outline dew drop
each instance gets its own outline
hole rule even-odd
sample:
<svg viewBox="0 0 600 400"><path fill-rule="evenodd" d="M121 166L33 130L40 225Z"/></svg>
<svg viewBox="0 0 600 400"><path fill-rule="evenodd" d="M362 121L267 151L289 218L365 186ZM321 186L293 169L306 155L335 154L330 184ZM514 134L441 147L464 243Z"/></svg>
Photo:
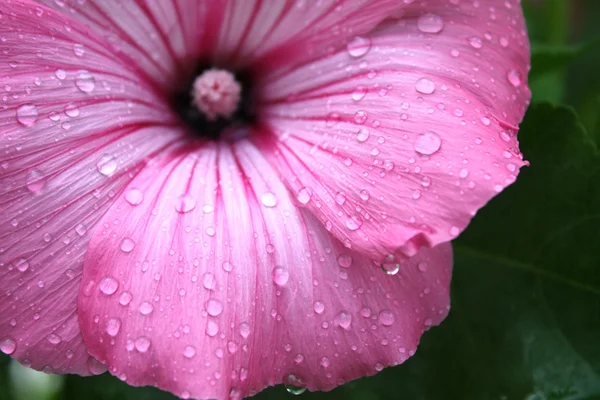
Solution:
<svg viewBox="0 0 600 400"><path fill-rule="evenodd" d="M151 342L149 338L145 336L141 336L135 340L135 349L142 353L145 353L149 348L151 344Z"/></svg>
<svg viewBox="0 0 600 400"><path fill-rule="evenodd" d="M194 357L196 353L196 348L193 346L189 345L185 347L183 353L184 357L190 359Z"/></svg>
<svg viewBox="0 0 600 400"><path fill-rule="evenodd" d="M357 230L361 227L363 223L362 219L356 215L350 215L352 216L348 216L345 223L347 228L351 231L353 231Z"/></svg>
<svg viewBox="0 0 600 400"><path fill-rule="evenodd" d="M381 263L381 268L386 274L391 275L396 275L400 270L401 265L398 263L383 263L382 265Z"/></svg>
<svg viewBox="0 0 600 400"><path fill-rule="evenodd" d="M126 306L130 303L133 298L132 294L130 292L126 291L122 292L122 293L119 298L119 302L122 306Z"/></svg>
<svg viewBox="0 0 600 400"><path fill-rule="evenodd" d="M48 342L54 345L56 345L62 342L62 338L58 335L54 333L48 334L46 338Z"/></svg>
<svg viewBox="0 0 600 400"><path fill-rule="evenodd" d="M507 77L510 83L515 87L519 87L522 83L522 79L521 74L516 70L512 69L507 73Z"/></svg>
<svg viewBox="0 0 600 400"><path fill-rule="evenodd" d="M148 315L152 313L154 309L153 305L150 302L146 301L145 301L140 304L139 310L142 315Z"/></svg>
<svg viewBox="0 0 600 400"><path fill-rule="evenodd" d="M351 265L353 260L351 255L347 254L343 254L339 256L337 260L340 267L347 268L349 268Z"/></svg>
<svg viewBox="0 0 600 400"><path fill-rule="evenodd" d="M270 192L266 192L268 193L264 193L261 197L261 203L266 207L267 207L271 208L276 206L277 204L277 200L276 195Z"/></svg>
<svg viewBox="0 0 600 400"><path fill-rule="evenodd" d="M350 313L344 311L339 314L336 319L337 324L344 329L349 329L351 324L352 318L351 314L348 314Z"/></svg>
<svg viewBox="0 0 600 400"><path fill-rule="evenodd" d="M436 153L440 149L441 145L441 139L439 135L433 132L426 132L419 135L414 143L414 147L415 151L423 155L430 155Z"/></svg>
<svg viewBox="0 0 600 400"><path fill-rule="evenodd" d="M300 189L297 196L297 200L302 204L308 204L312 196L311 195L310 191L305 187L304 187Z"/></svg>
<svg viewBox="0 0 600 400"><path fill-rule="evenodd" d="M359 101L363 99L367 93L368 91L367 87L360 85L356 87L352 93L351 98L355 101Z"/></svg>
<svg viewBox="0 0 600 400"><path fill-rule="evenodd" d="M240 326L239 331L241 336L244 338L248 338L248 337L250 334L250 326L246 323L244 322L240 324Z"/></svg>
<svg viewBox="0 0 600 400"><path fill-rule="evenodd" d="M217 324L213 321L209 320L207 324L206 330L206 334L211 337L212 337L216 336L219 331L219 328Z"/></svg>
<svg viewBox="0 0 600 400"><path fill-rule="evenodd" d="M319 314L323 313L325 308L324 304L320 301L316 301L313 306L313 309L315 313Z"/></svg>
<svg viewBox="0 0 600 400"><path fill-rule="evenodd" d="M395 319L394 314L389 310L383 310L379 313L379 317L378 319L381 324L385 326L390 326L394 323Z"/></svg>
<svg viewBox="0 0 600 400"><path fill-rule="evenodd" d="M134 206L137 205L141 204L144 198L144 196L143 192L139 189L135 188L131 188L126 194L125 198L128 203Z"/></svg>
<svg viewBox="0 0 600 400"><path fill-rule="evenodd" d="M118 281L114 278L110 276L105 276L102 280L99 285L99 287L100 291L106 295L110 296L116 292L119 286L119 285Z"/></svg>
<svg viewBox="0 0 600 400"><path fill-rule="evenodd" d="M120 247L121 251L127 253L131 252L134 249L135 245L135 241L133 239L129 238L124 238L121 242Z"/></svg>
<svg viewBox="0 0 600 400"><path fill-rule="evenodd" d="M113 155L109 154L103 154L98 161L96 165L98 171L103 175L108 176L112 176L116 170L118 165L117 161Z"/></svg>
<svg viewBox="0 0 600 400"><path fill-rule="evenodd" d="M79 108L74 104L73 105L72 103L65 106L64 111L67 116L71 118L75 118L75 117L79 116L80 112Z"/></svg>
<svg viewBox="0 0 600 400"><path fill-rule="evenodd" d="M10 337L6 337L0 341L0 351L1 351L5 354L10 355L15 351L17 346L15 341L11 338Z"/></svg>
<svg viewBox="0 0 600 400"><path fill-rule="evenodd" d="M205 288L210 290L214 288L216 284L216 281L214 275L211 273L207 272L203 277L203 285Z"/></svg>
<svg viewBox="0 0 600 400"><path fill-rule="evenodd" d="M17 120L20 124L24 126L29 127L34 125L38 117L38 112L36 107L32 104L28 103L29 104L24 104L18 107L16 111L16 116Z"/></svg>
<svg viewBox="0 0 600 400"><path fill-rule="evenodd" d="M73 47L74 54L79 57L81 57L83 56L85 52L84 45L80 44L74 44Z"/></svg>
<svg viewBox="0 0 600 400"><path fill-rule="evenodd" d="M120 319L116 318L111 318L107 321L106 328L106 333L111 336L113 336L113 337L117 335L119 331L121 326L121 322Z"/></svg>
<svg viewBox="0 0 600 400"><path fill-rule="evenodd" d="M185 195L180 195L177 199L175 203L175 208L177 212L182 213L186 213L192 211L196 206L196 200L189 195L187 194L183 194Z"/></svg>
<svg viewBox="0 0 600 400"><path fill-rule="evenodd" d="M438 33L442 30L444 26L444 22L442 18L438 15L431 13L427 13L422 15L418 18L417 25L418 29L422 32L427 33Z"/></svg>
<svg viewBox="0 0 600 400"><path fill-rule="evenodd" d="M416 82L415 87L416 91L423 94L432 94L435 90L435 84L431 79L427 78L421 78Z"/></svg>
<svg viewBox="0 0 600 400"><path fill-rule="evenodd" d="M206 305L206 309L209 315L215 317L221 314L223 310L223 306L222 302L216 299L209 299Z"/></svg>
<svg viewBox="0 0 600 400"><path fill-rule="evenodd" d="M28 260L24 258L21 258L15 262L15 267L16 267L18 271L23 272L27 271L29 268L30 264Z"/></svg>
<svg viewBox="0 0 600 400"><path fill-rule="evenodd" d="M370 134L369 130L363 128L359 130L356 137L358 142L363 142L367 141L370 135Z"/></svg>
<svg viewBox="0 0 600 400"><path fill-rule="evenodd" d="M274 283L279 286L283 286L284 285L288 282L289 278L289 273L287 269L282 266L278 266L273 269L272 274L272 278Z"/></svg>
<svg viewBox="0 0 600 400"><path fill-rule="evenodd" d="M57 69L55 72L55 76L60 80L64 80L66 77L66 71L62 69Z"/></svg>
<svg viewBox="0 0 600 400"><path fill-rule="evenodd" d="M482 48L483 44L482 39L476 36L474 36L469 39L469 43L473 48L478 49Z"/></svg>
<svg viewBox="0 0 600 400"><path fill-rule="evenodd" d="M85 93L89 93L93 91L95 87L95 78L90 72L86 71L82 71L77 74L75 81L77 88L81 91Z"/></svg>
<svg viewBox="0 0 600 400"><path fill-rule="evenodd" d="M351 57L358 58L364 56L369 50L371 46L371 41L369 38L361 36L355 36L347 45L347 49L348 53Z"/></svg>

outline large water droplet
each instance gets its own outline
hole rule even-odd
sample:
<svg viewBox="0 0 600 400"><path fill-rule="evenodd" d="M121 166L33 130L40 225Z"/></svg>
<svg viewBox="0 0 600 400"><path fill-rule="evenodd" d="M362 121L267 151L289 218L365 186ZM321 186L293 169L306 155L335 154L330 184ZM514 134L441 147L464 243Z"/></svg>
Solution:
<svg viewBox="0 0 600 400"><path fill-rule="evenodd" d="M24 126L29 127L34 125L38 117L38 112L36 107L32 104L23 104L17 108L16 113L16 117L18 122Z"/></svg>
<svg viewBox="0 0 600 400"><path fill-rule="evenodd" d="M209 336L213 337L216 336L219 330L219 328L217 323L211 320L209 320L207 324L206 330L206 334Z"/></svg>
<svg viewBox="0 0 600 400"><path fill-rule="evenodd" d="M378 318L380 323L385 326L390 326L394 323L395 319L394 314L389 310L382 310L379 314L379 318Z"/></svg>
<svg viewBox="0 0 600 400"><path fill-rule="evenodd" d="M287 269L282 266L278 266L273 269L272 274L272 278L274 283L280 286L284 285L288 282L289 278L289 273Z"/></svg>
<svg viewBox="0 0 600 400"><path fill-rule="evenodd" d="M135 348L140 352L145 353L149 348L151 344L151 342L149 338L145 336L141 336L135 340Z"/></svg>
<svg viewBox="0 0 600 400"><path fill-rule="evenodd" d="M105 276L102 280L99 285L99 287L100 291L106 295L110 295L114 294L117 290L119 286L119 285L118 281L114 278L110 276Z"/></svg>
<svg viewBox="0 0 600 400"><path fill-rule="evenodd" d="M185 195L180 195L177 199L175 203L175 207L176 211L182 213L186 213L191 211L195 208L196 204L196 200L189 195L187 194L183 194Z"/></svg>
<svg viewBox="0 0 600 400"><path fill-rule="evenodd" d="M244 338L248 338L248 337L250 334L250 326L246 323L244 322L240 324L240 329L239 327L240 335Z"/></svg>
<svg viewBox="0 0 600 400"><path fill-rule="evenodd" d="M441 139L439 135L433 132L426 132L419 135L414 143L414 149L419 153L425 155L429 155L433 154L439 150L441 146Z"/></svg>
<svg viewBox="0 0 600 400"><path fill-rule="evenodd" d="M190 359L194 357L196 353L196 348L193 346L189 345L185 347L183 353L184 357Z"/></svg>
<svg viewBox="0 0 600 400"><path fill-rule="evenodd" d="M207 313L212 316L217 316L221 314L223 310L223 306L222 302L216 299L209 299L206 305Z"/></svg>
<svg viewBox="0 0 600 400"><path fill-rule="evenodd" d="M153 312L154 307L153 306L150 302L146 301L145 301L140 304L139 310L142 315L148 315Z"/></svg>
<svg viewBox="0 0 600 400"><path fill-rule="evenodd" d="M20 258L22 259L18 259L15 263L15 267L21 272L24 272L28 270L30 265L29 261L27 259L23 258Z"/></svg>
<svg viewBox="0 0 600 400"><path fill-rule="evenodd" d="M367 37L359 36L355 36L347 45L347 50L350 56L356 58L364 56L369 50L371 46L371 40Z"/></svg>
<svg viewBox="0 0 600 400"><path fill-rule="evenodd" d="M126 253L127 253L131 252L134 248L135 246L135 242L133 239L129 238L123 238L120 245L121 252L122 251Z"/></svg>
<svg viewBox="0 0 600 400"><path fill-rule="evenodd" d="M62 338L58 335L54 333L48 334L46 338L48 342L54 345L55 345L59 344L62 340Z"/></svg>
<svg viewBox="0 0 600 400"><path fill-rule="evenodd" d="M422 32L427 33L439 33L443 29L444 23L443 19L438 15L431 13L427 13L420 16L417 22L418 29Z"/></svg>
<svg viewBox="0 0 600 400"><path fill-rule="evenodd" d="M297 200L302 204L308 204L312 196L311 195L310 191L305 187L304 187L300 189L297 196Z"/></svg>
<svg viewBox="0 0 600 400"><path fill-rule="evenodd" d="M516 70L512 69L508 71L507 76L507 77L509 81L514 87L518 87L520 86L522 82L522 78L521 74Z"/></svg>
<svg viewBox="0 0 600 400"><path fill-rule="evenodd" d="M344 329L349 329L350 325L351 325L352 317L349 313L344 311L339 314L336 319L336 323L341 327Z"/></svg>
<svg viewBox="0 0 600 400"><path fill-rule="evenodd" d="M133 298L132 294L130 292L126 291L125 291L120 295L119 299L119 303L123 306L127 306L130 303Z"/></svg>
<svg viewBox="0 0 600 400"><path fill-rule="evenodd" d="M319 314L323 313L323 312L325 308L324 304L320 301L316 301L313 306L313 309L315 313Z"/></svg>
<svg viewBox="0 0 600 400"><path fill-rule="evenodd" d="M111 318L107 321L106 330L107 334L113 337L117 335L119 331L121 326L121 322L120 319L116 318Z"/></svg>
<svg viewBox="0 0 600 400"><path fill-rule="evenodd" d="M363 142L367 141L370 135L370 134L369 130L363 128L359 130L356 137L359 142Z"/></svg>
<svg viewBox="0 0 600 400"><path fill-rule="evenodd" d="M339 256L337 261L340 266L344 268L349 268L351 265L353 260L351 255L347 254L343 254Z"/></svg>
<svg viewBox="0 0 600 400"><path fill-rule="evenodd" d="M436 87L434 82L431 79L427 78L421 78L416 82L415 87L416 91L423 94L430 94L434 92Z"/></svg>
<svg viewBox="0 0 600 400"><path fill-rule="evenodd" d="M269 208L274 207L277 205L277 200L276 195L270 192L266 192L268 193L264 193L261 197L261 201L264 206Z"/></svg>
<svg viewBox="0 0 600 400"><path fill-rule="evenodd" d="M36 169L32 169L28 174L26 180L26 184L29 191L35 194L39 194L42 191L46 184L46 178L44 174L40 170Z"/></svg>
<svg viewBox="0 0 600 400"><path fill-rule="evenodd" d="M380 265L382 266L381 267L384 272L389 275L396 275L400 270L401 265L398 263L384 263Z"/></svg>
<svg viewBox="0 0 600 400"><path fill-rule="evenodd" d="M103 154L98 161L96 165L98 171L103 175L108 176L112 176L116 170L118 165L117 161L113 155L109 154Z"/></svg>
<svg viewBox="0 0 600 400"><path fill-rule="evenodd" d="M365 86L360 85L356 87L352 93L351 97L353 101L358 101L362 100L365 96L367 94L368 90L366 86Z"/></svg>
<svg viewBox="0 0 600 400"><path fill-rule="evenodd" d="M137 205L141 204L144 198L144 196L143 192L139 189L135 188L131 188L126 194L125 198L127 202L134 206Z"/></svg>
<svg viewBox="0 0 600 400"><path fill-rule="evenodd" d="M10 355L15 351L17 346L15 340L9 337L6 337L0 341L0 351L1 351L5 354Z"/></svg>
<svg viewBox="0 0 600 400"><path fill-rule="evenodd" d="M76 75L75 83L79 90L85 93L89 93L93 91L95 87L95 78L90 72L86 71L81 71Z"/></svg>
<svg viewBox="0 0 600 400"><path fill-rule="evenodd" d="M362 226L363 222L361 218L356 215L351 215L346 218L346 226L350 231L354 231L358 229Z"/></svg>

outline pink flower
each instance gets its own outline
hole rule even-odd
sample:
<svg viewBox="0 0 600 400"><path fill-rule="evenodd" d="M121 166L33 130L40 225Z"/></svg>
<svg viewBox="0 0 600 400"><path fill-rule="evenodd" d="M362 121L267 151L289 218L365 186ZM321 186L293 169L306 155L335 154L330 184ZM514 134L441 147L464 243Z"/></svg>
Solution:
<svg viewBox="0 0 600 400"><path fill-rule="evenodd" d="M423 330L442 322L448 311L452 256L449 241L456 237L484 204L514 181L523 162L515 136L530 96L526 81L529 64L528 43L519 0L296 0L176 0L3 0L0 4L0 224L0 350L32 368L57 373L97 374L107 370L132 385L154 385L185 398L240 398L281 382L314 390L328 390L354 379L403 362L414 353Z"/></svg>

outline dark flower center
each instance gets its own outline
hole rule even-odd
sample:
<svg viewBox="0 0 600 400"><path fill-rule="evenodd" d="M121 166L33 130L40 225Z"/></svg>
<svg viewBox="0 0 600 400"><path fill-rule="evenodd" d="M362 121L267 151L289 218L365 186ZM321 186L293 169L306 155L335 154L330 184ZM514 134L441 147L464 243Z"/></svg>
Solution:
<svg viewBox="0 0 600 400"><path fill-rule="evenodd" d="M202 64L191 77L183 82L171 95L170 103L173 109L180 117L192 135L198 139L219 140L231 137L239 137L241 131L245 131L256 122L255 95L251 71L244 70L235 72L213 67L207 64Z"/></svg>

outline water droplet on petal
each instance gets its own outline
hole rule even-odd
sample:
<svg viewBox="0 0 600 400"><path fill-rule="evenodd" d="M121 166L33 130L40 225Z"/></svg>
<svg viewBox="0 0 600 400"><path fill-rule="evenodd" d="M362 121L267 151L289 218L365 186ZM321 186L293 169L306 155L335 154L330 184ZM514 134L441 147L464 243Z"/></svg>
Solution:
<svg viewBox="0 0 600 400"><path fill-rule="evenodd" d="M385 326L390 326L394 323L395 319L394 314L389 310L382 310L379 314L379 318L378 318L380 323Z"/></svg>
<svg viewBox="0 0 600 400"><path fill-rule="evenodd" d="M422 78L416 81L415 87L416 91L423 94L432 94L435 90L435 84L431 79L427 78Z"/></svg>
<svg viewBox="0 0 600 400"><path fill-rule="evenodd" d="M339 256L337 260L339 265L344 268L349 268L351 265L353 260L351 255L345 254L343 254Z"/></svg>
<svg viewBox="0 0 600 400"><path fill-rule="evenodd" d="M113 155L109 154L103 154L98 161L96 165L98 171L103 175L108 176L112 176L116 170L118 165L117 161Z"/></svg>
<svg viewBox="0 0 600 400"><path fill-rule="evenodd" d="M213 337L216 336L219 330L217 323L211 320L209 320L207 324L206 330L206 334L209 336Z"/></svg>
<svg viewBox="0 0 600 400"><path fill-rule="evenodd" d="M149 348L151 344L151 342L149 338L145 336L141 336L135 340L135 349L141 353L145 353Z"/></svg>
<svg viewBox="0 0 600 400"><path fill-rule="evenodd" d="M278 266L273 269L272 274L272 278L274 283L280 286L284 285L288 282L289 278L289 273L286 268L285 268L281 266Z"/></svg>
<svg viewBox="0 0 600 400"><path fill-rule="evenodd" d="M45 176L40 170L36 169L32 169L28 174L26 180L26 184L29 191L35 194L39 194L42 191L46 184Z"/></svg>
<svg viewBox="0 0 600 400"><path fill-rule="evenodd" d="M240 335L244 338L248 338L248 337L250 334L250 326L246 323L244 322L240 324L240 329L239 327Z"/></svg>
<svg viewBox="0 0 600 400"><path fill-rule="evenodd" d="M55 345L60 343L62 340L62 338L58 335L54 333L48 334L46 338L48 342Z"/></svg>
<svg viewBox="0 0 600 400"><path fill-rule="evenodd" d="M16 343L13 339L9 337L6 337L0 341L0 351L5 354L10 355L16 350Z"/></svg>
<svg viewBox="0 0 600 400"><path fill-rule="evenodd" d="M305 187L304 187L300 189L297 196L297 200L302 204L308 204L312 196L311 195L310 191Z"/></svg>
<svg viewBox="0 0 600 400"><path fill-rule="evenodd" d="M431 13L427 13L422 15L418 18L417 25L418 29L422 32L427 33L439 33L443 29L444 23L443 19L438 15Z"/></svg>
<svg viewBox="0 0 600 400"><path fill-rule="evenodd" d="M416 140L414 144L414 149L419 153L425 155L429 155L433 154L439 150L441 146L441 139L439 135L433 132L426 132L419 135Z"/></svg>
<svg viewBox="0 0 600 400"><path fill-rule="evenodd" d="M323 313L323 312L325 308L324 304L320 301L316 301L313 306L313 309L315 313L319 314Z"/></svg>
<svg viewBox="0 0 600 400"><path fill-rule="evenodd" d="M359 130L356 137L358 142L363 142L367 141L370 135L370 134L369 130L363 128Z"/></svg>
<svg viewBox="0 0 600 400"><path fill-rule="evenodd" d="M354 231L358 229L362 226L363 222L361 218L356 215L352 215L347 217L346 222L346 226L350 231Z"/></svg>
<svg viewBox="0 0 600 400"><path fill-rule="evenodd" d="M122 252L128 253L132 251L133 250L135 246L135 242L133 239L129 238L124 238L121 242L120 248Z"/></svg>
<svg viewBox="0 0 600 400"><path fill-rule="evenodd" d="M208 314L215 317L221 314L223 310L223 306L222 302L216 299L211 299L207 301L206 307Z"/></svg>
<svg viewBox="0 0 600 400"><path fill-rule="evenodd" d="M143 192L139 189L135 188L131 188L131 189L127 191L125 198L128 203L135 206L141 204L144 198L144 196Z"/></svg>
<svg viewBox="0 0 600 400"><path fill-rule="evenodd" d="M95 87L95 78L90 72L86 71L82 71L77 74L75 81L77 88L81 91L85 93L89 93L93 91Z"/></svg>
<svg viewBox="0 0 600 400"><path fill-rule="evenodd" d="M105 276L102 280L99 285L99 287L100 291L106 295L110 295L114 294L117 290L119 286L119 285L118 281L114 278L110 276Z"/></svg>
<svg viewBox="0 0 600 400"><path fill-rule="evenodd" d="M369 38L361 36L355 36L347 45L347 50L350 56L357 58L364 56L369 50L371 46L371 41Z"/></svg>
<svg viewBox="0 0 600 400"><path fill-rule="evenodd" d="M142 315L148 315L153 312L154 307L153 306L150 302L146 301L145 301L140 304L139 310Z"/></svg>
<svg viewBox="0 0 600 400"><path fill-rule="evenodd" d="M196 200L186 193L185 195L180 195L177 199L175 203L175 208L177 212L182 213L186 213L191 211L195 208L196 204Z"/></svg>
<svg viewBox="0 0 600 400"><path fill-rule="evenodd" d="M119 299L119 303L123 306L127 306L130 303L133 298L132 294L130 292L126 291L125 291L120 295Z"/></svg>
<svg viewBox="0 0 600 400"><path fill-rule="evenodd" d="M509 81L514 87L518 87L520 86L522 82L522 77L518 70L511 69L507 74L507 77Z"/></svg>
<svg viewBox="0 0 600 400"><path fill-rule="evenodd" d="M264 206L269 208L274 207L277 205L277 200L276 196L272 193L270 192L266 192L268 193L264 193L261 197L261 201Z"/></svg>
<svg viewBox="0 0 600 400"><path fill-rule="evenodd" d="M381 263L381 268L386 274L391 275L396 275L400 270L401 265L398 263L383 263L382 265Z"/></svg>
<svg viewBox="0 0 600 400"><path fill-rule="evenodd" d="M16 113L17 120L20 124L24 126L29 127L34 125L38 117L38 112L36 107L32 104L23 104L17 108Z"/></svg>
<svg viewBox="0 0 600 400"><path fill-rule="evenodd" d="M358 101L362 100L365 96L367 94L368 90L366 86L365 86L360 85L356 87L352 93L351 97L353 101Z"/></svg>
<svg viewBox="0 0 600 400"><path fill-rule="evenodd" d="M15 263L15 267L21 272L24 272L28 270L30 265L29 261L27 259L23 258L20 258L22 259L18 259Z"/></svg>
<svg viewBox="0 0 600 400"><path fill-rule="evenodd" d="M111 336L113 336L113 337L117 335L120 329L121 323L120 319L116 318L111 318L107 321L106 328L106 333Z"/></svg>
<svg viewBox="0 0 600 400"><path fill-rule="evenodd" d="M352 317L348 312L342 312L337 316L336 320L337 324L344 329L349 329L350 325L351 325Z"/></svg>
<svg viewBox="0 0 600 400"><path fill-rule="evenodd" d="M196 348L193 346L189 345L184 348L183 354L185 357L190 359L194 357L196 353Z"/></svg>
<svg viewBox="0 0 600 400"><path fill-rule="evenodd" d="M469 41L470 44L473 48L478 49L482 48L483 44L482 39L476 36L474 36L470 38Z"/></svg>
<svg viewBox="0 0 600 400"><path fill-rule="evenodd" d="M214 288L216 284L216 281L214 275L211 273L206 273L203 277L203 285L206 289L210 289L209 290Z"/></svg>

